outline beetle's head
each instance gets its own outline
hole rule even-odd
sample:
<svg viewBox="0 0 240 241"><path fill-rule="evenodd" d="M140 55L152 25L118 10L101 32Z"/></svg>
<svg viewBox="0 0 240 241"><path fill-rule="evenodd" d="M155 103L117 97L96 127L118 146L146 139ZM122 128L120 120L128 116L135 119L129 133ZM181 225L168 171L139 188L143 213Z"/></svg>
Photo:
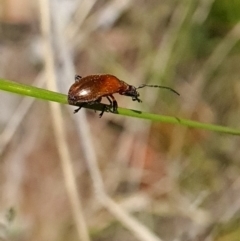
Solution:
<svg viewBox="0 0 240 241"><path fill-rule="evenodd" d="M139 96L139 92L138 94L137 88L131 85L128 85L127 91L126 89L122 94L123 94L123 95L132 97L132 100L134 101L143 102L138 98Z"/></svg>

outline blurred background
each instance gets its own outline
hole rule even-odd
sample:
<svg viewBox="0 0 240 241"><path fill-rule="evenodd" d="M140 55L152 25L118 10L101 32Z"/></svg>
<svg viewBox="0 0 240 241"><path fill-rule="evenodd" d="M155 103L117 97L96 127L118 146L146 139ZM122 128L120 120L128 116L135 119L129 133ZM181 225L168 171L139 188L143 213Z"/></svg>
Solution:
<svg viewBox="0 0 240 241"><path fill-rule="evenodd" d="M127 220L121 217L121 212L144 228L136 228L152 235L156 239L146 238L141 240L186 241L194 240L235 241L240 240L240 144L239 137L167 124L157 123L105 113L101 120L93 110L82 110L73 116L74 107L61 105L63 127L65 134L64 144L60 145L55 126L53 109L47 102L0 91L0 240L57 240L83 240L77 218L82 216L91 240L101 241L110 240L140 240ZM112 74L132 85L149 84L158 84L172 87L180 93L180 98L168 91L150 88L140 89L142 103L132 102L131 98L115 95L119 106L149 112L239 128L240 104L240 0L147 0L54 0L44 5L48 1L12 0L1 0L0 5L0 76L16 82L51 89L45 67L51 69L59 92L67 94L76 74L83 76L100 73ZM68 185L69 177L66 173L62 153L66 147L70 157L69 164L73 169L77 186L81 211L76 214ZM54 60L54 67L47 64L49 58ZM51 42L50 52L43 46ZM44 34L44 23L48 28L48 34ZM102 199L101 191L107 194ZM103 179L104 189L100 185Z"/></svg>

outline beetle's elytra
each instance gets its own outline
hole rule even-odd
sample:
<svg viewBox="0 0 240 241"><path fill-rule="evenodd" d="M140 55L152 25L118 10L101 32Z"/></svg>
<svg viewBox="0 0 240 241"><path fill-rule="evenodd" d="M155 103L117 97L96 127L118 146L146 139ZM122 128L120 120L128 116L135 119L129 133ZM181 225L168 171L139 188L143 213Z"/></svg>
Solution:
<svg viewBox="0 0 240 241"><path fill-rule="evenodd" d="M110 105L112 108L113 112L116 112L118 106L117 102L112 94L118 93L121 95L123 95L132 97L132 100L135 101L141 102L137 89L145 87L149 87L162 88L168 89L179 95L179 93L172 89L168 87L156 85L146 85L144 84L137 87L130 85L119 79L113 75L107 74L102 74L100 75L90 75L82 78L81 76L77 75L75 77L75 82L70 88L68 94L68 100L69 104L78 106L80 107L73 112L76 113L85 105L88 104L100 103L102 98L102 97L106 97L110 103ZM106 109L106 105L105 105L99 116L101 117Z"/></svg>

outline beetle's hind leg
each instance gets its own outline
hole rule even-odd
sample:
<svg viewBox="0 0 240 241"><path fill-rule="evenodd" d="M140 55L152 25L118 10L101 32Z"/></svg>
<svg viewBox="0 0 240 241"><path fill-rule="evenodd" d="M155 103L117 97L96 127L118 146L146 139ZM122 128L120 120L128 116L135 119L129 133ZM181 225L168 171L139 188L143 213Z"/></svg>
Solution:
<svg viewBox="0 0 240 241"><path fill-rule="evenodd" d="M85 103L81 104L77 109L75 109L73 113L75 114L86 104Z"/></svg>
<svg viewBox="0 0 240 241"><path fill-rule="evenodd" d="M106 106L104 103L103 106L101 113L99 114L99 118L101 118L106 110ZM92 102L92 104L97 103L101 103L102 98L101 97L96 100L97 101ZM95 111L96 113L96 110Z"/></svg>

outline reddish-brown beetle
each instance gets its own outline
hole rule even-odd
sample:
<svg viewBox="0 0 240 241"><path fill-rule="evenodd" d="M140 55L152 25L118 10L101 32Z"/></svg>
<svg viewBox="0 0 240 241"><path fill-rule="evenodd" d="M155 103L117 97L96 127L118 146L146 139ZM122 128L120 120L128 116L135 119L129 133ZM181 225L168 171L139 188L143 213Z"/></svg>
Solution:
<svg viewBox="0 0 240 241"><path fill-rule="evenodd" d="M169 87L162 86L156 85L148 85L144 84L137 87L128 84L114 76L109 74L104 74L100 75L90 75L82 78L81 76L77 75L75 77L75 82L70 88L68 94L68 100L69 104L76 105L80 107L73 112L76 113L86 104L92 104L101 102L102 97L106 97L110 103L114 113L118 107L117 102L112 94L118 93L121 95L129 96L133 98L131 100L141 102L137 89L145 87L165 88L179 95L179 93ZM103 109L99 116L101 118L106 108L106 104Z"/></svg>

